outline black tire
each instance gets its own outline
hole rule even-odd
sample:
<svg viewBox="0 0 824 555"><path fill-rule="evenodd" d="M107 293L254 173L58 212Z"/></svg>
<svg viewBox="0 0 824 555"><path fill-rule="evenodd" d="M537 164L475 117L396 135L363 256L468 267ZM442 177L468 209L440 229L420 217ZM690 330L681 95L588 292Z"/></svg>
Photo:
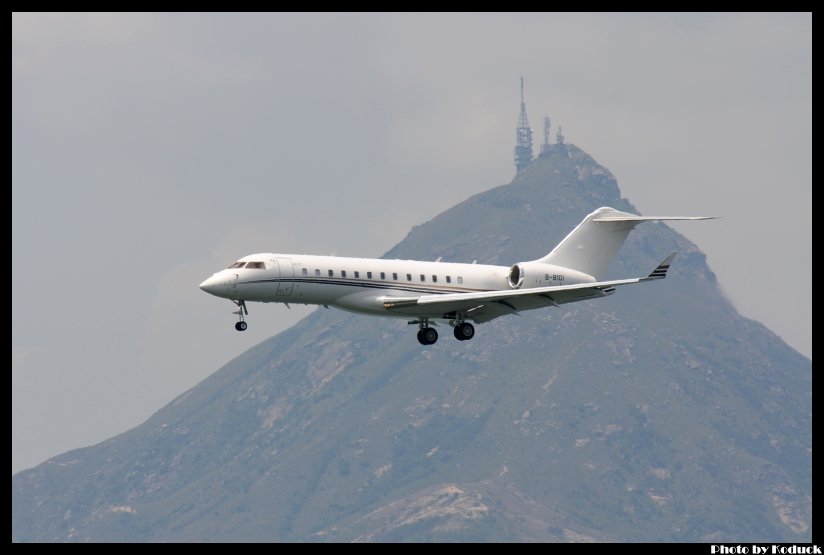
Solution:
<svg viewBox="0 0 824 555"><path fill-rule="evenodd" d="M248 326L246 322L244 321L240 321L235 324L235 329L238 331L244 331L246 330Z"/></svg>
<svg viewBox="0 0 824 555"><path fill-rule="evenodd" d="M437 342L438 338L438 332L433 328L429 327L422 330L422 336L424 340L426 345L431 345Z"/></svg>
<svg viewBox="0 0 824 555"><path fill-rule="evenodd" d="M417 338L420 344L425 345L427 345L425 337L424 339L423 329L420 329L417 333Z"/></svg>
<svg viewBox="0 0 824 555"><path fill-rule="evenodd" d="M455 326L453 331L455 338L461 341L469 340L473 338L475 333L474 326L469 323L465 322Z"/></svg>

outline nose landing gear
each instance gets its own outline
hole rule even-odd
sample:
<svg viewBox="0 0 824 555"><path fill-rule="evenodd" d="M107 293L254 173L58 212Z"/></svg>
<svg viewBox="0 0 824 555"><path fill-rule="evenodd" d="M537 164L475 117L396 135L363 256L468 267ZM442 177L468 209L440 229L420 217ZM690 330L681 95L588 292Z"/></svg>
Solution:
<svg viewBox="0 0 824 555"><path fill-rule="evenodd" d="M235 329L238 331L245 331L248 326L244 319L244 314L248 316L248 311L244 300L237 301L232 301L237 305L238 309L232 313L238 315L239 320L235 325Z"/></svg>

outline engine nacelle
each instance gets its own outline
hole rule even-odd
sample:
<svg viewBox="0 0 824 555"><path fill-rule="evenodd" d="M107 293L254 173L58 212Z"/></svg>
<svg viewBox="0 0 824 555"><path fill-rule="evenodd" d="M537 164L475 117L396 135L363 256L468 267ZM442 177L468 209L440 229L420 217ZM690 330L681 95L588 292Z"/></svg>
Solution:
<svg viewBox="0 0 824 555"><path fill-rule="evenodd" d="M567 285L596 282L595 278L589 275L569 268L532 261L534 262L523 262L512 265L507 276L508 285L513 289Z"/></svg>
<svg viewBox="0 0 824 555"><path fill-rule="evenodd" d="M524 281L525 277L525 272L521 264L515 264L511 266L508 276L508 282L510 287L514 289L520 288Z"/></svg>

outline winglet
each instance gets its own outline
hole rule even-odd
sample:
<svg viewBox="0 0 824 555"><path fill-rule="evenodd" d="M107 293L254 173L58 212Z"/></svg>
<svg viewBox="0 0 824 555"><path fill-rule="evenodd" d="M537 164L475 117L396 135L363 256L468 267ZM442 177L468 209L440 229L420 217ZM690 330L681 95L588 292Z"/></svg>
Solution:
<svg viewBox="0 0 824 555"><path fill-rule="evenodd" d="M646 280L657 279L665 279L671 263L677 254L677 252L674 252L664 260L647 276Z"/></svg>

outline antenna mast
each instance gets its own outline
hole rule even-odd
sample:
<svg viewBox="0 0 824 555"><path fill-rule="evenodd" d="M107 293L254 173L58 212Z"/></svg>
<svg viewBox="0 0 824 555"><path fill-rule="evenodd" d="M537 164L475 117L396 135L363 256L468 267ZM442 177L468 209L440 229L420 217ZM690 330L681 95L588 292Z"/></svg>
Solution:
<svg viewBox="0 0 824 555"><path fill-rule="evenodd" d="M532 162L533 151L532 136L532 129L529 127L524 99L524 80L522 76L520 79L521 89L521 98L520 111L518 123L516 130L516 144L514 152L516 172L520 172Z"/></svg>
<svg viewBox="0 0 824 555"><path fill-rule="evenodd" d="M544 141L541 147L541 154L549 153L550 148L550 127L551 121L549 117L545 115L544 120Z"/></svg>

